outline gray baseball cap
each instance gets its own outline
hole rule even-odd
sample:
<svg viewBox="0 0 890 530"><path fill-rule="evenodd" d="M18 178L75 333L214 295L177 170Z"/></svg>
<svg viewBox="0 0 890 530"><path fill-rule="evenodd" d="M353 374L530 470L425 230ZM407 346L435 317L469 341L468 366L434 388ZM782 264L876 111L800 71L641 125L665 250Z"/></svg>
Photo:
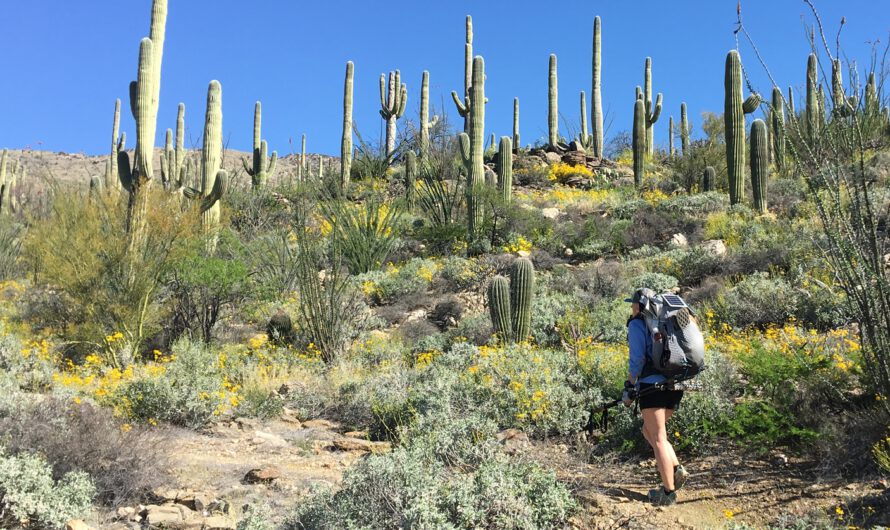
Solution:
<svg viewBox="0 0 890 530"><path fill-rule="evenodd" d="M642 288L635 290L631 297L624 299L625 302L634 303L639 303L642 305L647 305L648 300L656 296L656 294L653 290L646 288Z"/></svg>

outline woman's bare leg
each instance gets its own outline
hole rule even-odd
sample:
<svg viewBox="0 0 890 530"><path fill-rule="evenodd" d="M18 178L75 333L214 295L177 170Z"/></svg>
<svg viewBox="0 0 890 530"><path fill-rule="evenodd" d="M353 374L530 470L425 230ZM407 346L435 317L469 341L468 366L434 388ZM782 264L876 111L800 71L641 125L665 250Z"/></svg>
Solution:
<svg viewBox="0 0 890 530"><path fill-rule="evenodd" d="M667 437L665 426L665 409L661 408L642 409L643 420L644 424L649 426L649 434L652 441L657 466L665 489L669 491L674 491L674 481L673 462L675 458L672 447Z"/></svg>
<svg viewBox="0 0 890 530"><path fill-rule="evenodd" d="M679 462L673 449L672 444L669 444L671 460L673 467L679 466ZM670 409L665 409L665 426L669 420L672 416L675 410Z"/></svg>

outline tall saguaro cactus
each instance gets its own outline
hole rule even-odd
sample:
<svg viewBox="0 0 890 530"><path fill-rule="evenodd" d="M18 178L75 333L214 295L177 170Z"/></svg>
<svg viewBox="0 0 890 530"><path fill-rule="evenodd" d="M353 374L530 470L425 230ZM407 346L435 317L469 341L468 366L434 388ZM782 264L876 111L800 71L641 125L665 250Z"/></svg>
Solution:
<svg viewBox="0 0 890 530"><path fill-rule="evenodd" d="M415 200L415 185L417 173L417 167L416 156L413 150L408 150L405 156L405 194L406 204L410 211L414 206Z"/></svg>
<svg viewBox="0 0 890 530"><path fill-rule="evenodd" d="M806 84L806 100L805 119L807 132L811 140L816 138L822 122L820 118L821 112L819 107L820 105L818 71L818 60L815 53L811 53L808 57L807 65Z"/></svg>
<svg viewBox="0 0 890 530"><path fill-rule="evenodd" d="M727 55L725 67L725 104L724 113L727 167L729 186L730 204L740 203L744 195L745 133L745 115L754 111L759 104L760 100L758 94L753 94L743 101L742 70L740 57L736 50L731 50Z"/></svg>
<svg viewBox="0 0 890 530"><path fill-rule="evenodd" d="M597 15L594 20L593 34L592 65L592 81L591 94L592 98L591 113L592 143L593 155L598 158L602 158L604 146L604 128L602 106L601 83L601 19Z"/></svg>
<svg viewBox="0 0 890 530"><path fill-rule="evenodd" d="M865 113L869 116L875 116L880 113L875 76L875 72L873 71L869 73L869 74L865 89L864 102L864 107Z"/></svg>
<svg viewBox="0 0 890 530"><path fill-rule="evenodd" d="M513 111L513 139L512 141L514 149L518 150L521 146L520 142L519 121L519 98L515 96L514 100Z"/></svg>
<svg viewBox="0 0 890 530"><path fill-rule="evenodd" d="M646 153L651 157L654 153L654 125L658 120L662 107L662 101L663 97L661 93L658 93L656 99L654 108L652 98L652 79L651 68L652 62L650 57L645 58L644 89L646 120Z"/></svg>
<svg viewBox="0 0 890 530"><path fill-rule="evenodd" d="M500 141L497 158L498 182L498 186L501 193L501 197L504 202L510 202L512 195L512 166L513 160L512 143L509 137L503 136Z"/></svg>
<svg viewBox="0 0 890 530"><path fill-rule="evenodd" d="M340 188L343 189L349 184L353 152L353 142L352 138L353 130L352 120L353 108L353 86L354 66L352 61L348 61L346 65L345 82L344 81L343 126L341 144Z"/></svg>
<svg viewBox="0 0 890 530"><path fill-rule="evenodd" d="M690 132L687 114L687 108L685 102L681 104L680 133L682 155L686 156L689 152L689 134Z"/></svg>
<svg viewBox="0 0 890 530"><path fill-rule="evenodd" d="M588 129L586 107L586 96L584 91L580 91L580 104L581 126L581 131L578 138L579 144L586 150L590 149L593 144L593 136L588 133Z"/></svg>
<svg viewBox="0 0 890 530"><path fill-rule="evenodd" d="M381 73L380 80L380 99L381 107L380 114L386 122L386 153L389 157L394 153L397 129L396 121L402 117L405 111L407 99L407 87L401 83L400 74L399 70L389 72L388 81L388 87L386 76Z"/></svg>
<svg viewBox="0 0 890 530"><path fill-rule="evenodd" d="M118 175L118 159L125 146L125 134L121 135L119 132L121 100L116 98L114 114L113 127L110 156L106 164L104 179L104 188L108 191L119 191L121 187L120 181Z"/></svg>
<svg viewBox="0 0 890 530"><path fill-rule="evenodd" d="M761 213L767 213L767 199L766 194L769 172L768 139L767 127L763 120L757 119L752 122L750 139L751 147L751 153L750 157L753 200L754 209Z"/></svg>
<svg viewBox="0 0 890 530"><path fill-rule="evenodd" d="M186 162L186 154L184 146L184 119L185 105L181 102L178 107L176 132L175 139L175 150L173 145L172 131L168 128L164 154L161 158L161 177L164 187L169 190L174 190L179 189L187 184L188 176L188 165Z"/></svg>
<svg viewBox="0 0 890 530"><path fill-rule="evenodd" d="M494 330L505 342L519 342L527 340L530 334L531 312L531 306L534 293L535 272L532 262L526 258L518 258L513 264L509 273L510 279L500 275L496 276L489 285L488 294L489 310Z"/></svg>
<svg viewBox="0 0 890 530"><path fill-rule="evenodd" d="M669 130L669 144L668 142L669 150L669 154L672 158L675 154L674 139L674 126L673 117L669 116L668 128Z"/></svg>
<svg viewBox="0 0 890 530"><path fill-rule="evenodd" d="M253 188L258 189L264 188L268 180L274 173L277 160L277 152L273 151L270 161L268 158L268 146L266 141L262 139L261 135L262 115L262 105L259 100L255 104L253 139L253 156L252 165L247 163L246 159L242 159L242 163L247 174L251 176Z"/></svg>
<svg viewBox="0 0 890 530"><path fill-rule="evenodd" d="M473 58L473 39L472 16L466 15L465 57L464 99L468 99L470 94L470 89L472 82ZM464 132L470 134L470 117L466 108L458 104L457 109L459 114L464 120Z"/></svg>
<svg viewBox="0 0 890 530"><path fill-rule="evenodd" d="M301 152L300 165L298 169L298 180L302 181L308 178L306 155L306 134L303 132L301 140Z"/></svg>
<svg viewBox="0 0 890 530"><path fill-rule="evenodd" d="M420 114L420 132L419 147L421 160L423 160L428 156L430 145L430 128L434 126L438 121L438 116L434 116L430 120L429 111L429 72L424 70L422 76L421 91Z"/></svg>
<svg viewBox="0 0 890 530"><path fill-rule="evenodd" d="M555 54L549 55L548 100L548 142L551 147L557 147L559 134L558 129L558 88L557 65L557 58Z"/></svg>
<svg viewBox="0 0 890 530"><path fill-rule="evenodd" d="M215 231L219 224L220 216L220 200L226 191L228 180L226 171L222 169L222 92L220 83L214 79L209 85L208 90L203 143L201 160L200 189L195 190L189 195L193 198L201 200L200 209L202 216L202 225L206 231ZM211 251L216 242L211 242Z"/></svg>
<svg viewBox="0 0 890 530"><path fill-rule="evenodd" d="M633 169L635 187L641 188L644 176L644 160L646 156L646 118L645 101L640 97L635 100L632 134Z"/></svg>
<svg viewBox="0 0 890 530"><path fill-rule="evenodd" d="M774 87L772 93L772 104L771 119L773 150L776 167L779 172L785 172L785 117L784 102L781 89Z"/></svg>
<svg viewBox="0 0 890 530"><path fill-rule="evenodd" d="M473 68L472 81L469 95L462 105L455 92L451 92L459 109L463 108L470 118L470 133L461 133L459 139L461 157L467 172L466 199L468 218L468 239L473 240L476 234L477 226L481 219L481 206L478 195L478 187L484 184L485 172L483 156L484 150L484 128L485 106L484 81L485 80L484 61L480 55L473 59Z"/></svg>

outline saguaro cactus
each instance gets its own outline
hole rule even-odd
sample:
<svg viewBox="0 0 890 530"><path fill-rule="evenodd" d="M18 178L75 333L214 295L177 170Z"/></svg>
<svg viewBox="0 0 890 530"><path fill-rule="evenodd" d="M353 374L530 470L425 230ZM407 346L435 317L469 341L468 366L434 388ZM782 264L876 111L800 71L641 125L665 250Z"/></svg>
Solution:
<svg viewBox="0 0 890 530"><path fill-rule="evenodd" d="M506 342L518 342L526 340L530 333L531 307L534 290L535 273L532 262L526 258L519 258L514 261L509 274L510 280L498 274L489 285L488 294L489 310L495 332Z"/></svg>
<svg viewBox="0 0 890 530"><path fill-rule="evenodd" d="M430 143L430 128L434 126L438 121L438 116L434 116L430 120L429 113L429 71L424 71L422 75L420 113L420 156L422 160L428 155Z"/></svg>
<svg viewBox="0 0 890 530"><path fill-rule="evenodd" d="M7 182L8 156L8 150L4 149L0 158L0 214L6 214L10 213L9 203L9 190L10 186ZM13 169L12 174L16 171Z"/></svg>
<svg viewBox="0 0 890 530"><path fill-rule="evenodd" d="M551 147L557 147L559 135L558 128L558 88L557 65L557 58L555 54L549 55L549 71L548 94L548 142Z"/></svg>
<svg viewBox="0 0 890 530"><path fill-rule="evenodd" d="M501 192L501 197L504 202L510 202L512 194L512 173L513 151L512 143L509 137L504 136L500 139L497 161L498 177L498 186Z"/></svg>
<svg viewBox="0 0 890 530"><path fill-rule="evenodd" d="M794 96L793 88L790 85L788 88L788 108L791 116L796 118L796 112Z"/></svg>
<svg viewBox="0 0 890 530"><path fill-rule="evenodd" d="M513 140L512 140L514 148L518 150L521 146L520 142L519 121L519 98L515 96L514 100L513 111Z"/></svg>
<svg viewBox="0 0 890 530"><path fill-rule="evenodd" d="M869 73L869 74L865 89L865 99L864 101L866 114L870 116L876 116L879 112L879 104L875 76L875 72L873 71Z"/></svg>
<svg viewBox="0 0 890 530"><path fill-rule="evenodd" d="M386 152L387 156L391 156L395 150L395 144L397 129L396 121L402 117L405 111L407 99L407 87L401 83L399 70L389 72L388 85L387 90L387 80L385 75L381 73L380 80L380 97L381 107L380 114L386 122Z"/></svg>
<svg viewBox="0 0 890 530"><path fill-rule="evenodd" d="M716 171L712 166L707 166L703 172L702 183L702 191L707 192L714 191L715 187Z"/></svg>
<svg viewBox="0 0 890 530"><path fill-rule="evenodd" d="M470 116L470 134L462 133L459 138L460 152L467 174L466 198L468 217L468 233L470 241L475 238L476 230L481 217L481 210L478 198L477 188L484 183L485 173L483 156L484 150L484 128L485 106L484 83L485 78L484 67L484 60L480 55L473 59L473 67L472 82L470 92L464 103L460 102L455 92L451 93L458 107Z"/></svg>
<svg viewBox="0 0 890 530"><path fill-rule="evenodd" d="M594 20L593 34L592 67L592 100L591 115L592 143L593 155L599 158L603 157L604 139L603 141L604 130L602 106L601 83L601 21L599 16L596 16Z"/></svg>
<svg viewBox="0 0 890 530"><path fill-rule="evenodd" d="M847 99L843 85L842 68L840 59L835 59L832 63L832 84L833 114L837 117L847 117L852 115L859 103L858 98L855 94Z"/></svg>
<svg viewBox="0 0 890 530"><path fill-rule="evenodd" d="M727 169L729 184L730 203L734 205L740 202L744 195L745 131L745 115L754 111L759 104L760 100L758 94L753 94L743 101L742 73L740 57L736 50L731 50L727 55L725 67L725 108L724 113L727 165Z"/></svg>
<svg viewBox="0 0 890 530"><path fill-rule="evenodd" d="M819 108L820 104L818 74L818 60L815 53L811 53L808 57L807 66L806 93L806 122L807 132L811 140L815 139L818 134L822 121L820 118L821 113Z"/></svg>
<svg viewBox="0 0 890 530"><path fill-rule="evenodd" d="M344 95L343 126L341 142L341 154L340 185L341 189L345 188L349 183L353 151L352 131L353 95L353 84L354 66L351 60L346 63L346 70L344 86Z"/></svg>
<svg viewBox="0 0 890 530"><path fill-rule="evenodd" d="M306 134L304 133L301 140L301 152L300 165L298 169L298 179L302 181L303 180L308 178L306 152Z"/></svg>
<svg viewBox="0 0 890 530"><path fill-rule="evenodd" d="M680 132L681 146L682 153L684 156L688 154L689 150L689 132L690 132L687 114L687 108L685 102L681 104Z"/></svg>
<svg viewBox="0 0 890 530"><path fill-rule="evenodd" d="M413 208L415 200L415 184L417 172L417 167L416 156L413 150L408 150L405 156L405 192L406 204L409 209Z"/></svg>
<svg viewBox="0 0 890 530"><path fill-rule="evenodd" d="M580 104L581 126L581 131L578 137L578 142L585 150L589 150L593 145L593 136L588 133L586 105L586 96L584 91L580 91Z"/></svg>
<svg viewBox="0 0 890 530"><path fill-rule="evenodd" d="M779 172L784 172L785 168L785 120L784 101L782 96L782 92L778 87L774 87L772 93L772 105L771 118L773 151L776 166Z"/></svg>
<svg viewBox="0 0 890 530"><path fill-rule="evenodd" d="M651 157L654 153L654 125L658 120L662 107L662 94L658 92L655 104L653 108L652 93L651 58L647 57L645 60L644 90L646 119L646 153Z"/></svg>
<svg viewBox="0 0 890 530"><path fill-rule="evenodd" d="M262 108L261 101L256 101L255 106L253 140L253 160L252 165L242 158L242 163L246 173L251 176L253 188L258 189L265 187L267 181L274 173L277 160L277 152L273 151L271 159L267 161L267 154L268 146L266 141L261 138Z"/></svg>
<svg viewBox="0 0 890 530"><path fill-rule="evenodd" d="M186 152L184 146L184 119L185 105L181 102L178 107L176 132L175 139L175 150L172 136L172 132L169 128L167 132L164 155L161 158L161 179L165 188L169 190L177 190L184 186L188 183L188 165L186 161Z"/></svg>
<svg viewBox="0 0 890 530"><path fill-rule="evenodd" d="M473 38L472 17L467 14L466 19L465 56L464 100L469 99L470 89L472 82L473 57L473 47L472 42ZM468 109L458 103L457 108L459 114L464 120L464 132L470 134L470 117L468 114Z"/></svg>
<svg viewBox="0 0 890 530"><path fill-rule="evenodd" d="M201 160L200 189L191 188L187 190L186 195L190 198L200 200L200 209L202 216L202 225L206 231L215 231L219 225L220 215L220 201L227 188L228 182L227 172L222 169L222 96L221 86L218 81L214 80L209 83L208 91L203 143ZM212 251L215 244L215 238L209 244L208 250Z"/></svg>
<svg viewBox="0 0 890 530"><path fill-rule="evenodd" d="M669 127L669 155L673 157L675 155L674 138L674 126L673 117L669 115L668 129Z"/></svg>
<svg viewBox="0 0 890 530"><path fill-rule="evenodd" d="M635 100L632 136L633 165L634 181L636 187L641 188L644 177L644 160L646 156L646 117L645 102L641 97Z"/></svg>
<svg viewBox="0 0 890 530"><path fill-rule="evenodd" d="M111 144L110 157L106 163L104 179L104 188L109 191L113 190L118 191L122 188L118 175L118 159L125 146L125 134L121 135L119 132L120 116L121 100L116 98L115 104L112 139Z"/></svg>
<svg viewBox="0 0 890 530"><path fill-rule="evenodd" d="M766 213L767 209L766 192L769 173L768 146L767 127L763 120L757 119L752 122L750 139L751 147L751 154L750 158L753 198L754 209L761 213Z"/></svg>

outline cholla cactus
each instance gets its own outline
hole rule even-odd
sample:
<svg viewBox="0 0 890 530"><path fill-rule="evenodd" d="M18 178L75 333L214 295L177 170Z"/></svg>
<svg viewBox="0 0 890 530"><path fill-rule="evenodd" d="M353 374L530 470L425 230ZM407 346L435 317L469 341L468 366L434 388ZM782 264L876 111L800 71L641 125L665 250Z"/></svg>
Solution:
<svg viewBox="0 0 890 530"><path fill-rule="evenodd" d="M400 72L397 70L389 72L388 86L387 90L387 80L385 75L381 73L380 80L380 97L381 107L380 114L386 122L386 152L387 156L391 156L395 151L395 145L397 129L397 120L402 117L405 111L407 99L407 89L405 85L401 83Z"/></svg>
<svg viewBox="0 0 890 530"><path fill-rule="evenodd" d="M253 160L252 165L242 158L242 163L246 173L251 176L253 189L260 189L265 187L268 180L274 173L278 156L276 151L272 152L271 159L268 159L268 146L266 141L262 139L261 135L262 113L262 105L260 101L256 101L255 108L253 138Z"/></svg>
<svg viewBox="0 0 890 530"><path fill-rule="evenodd" d="M727 164L729 186L730 204L740 203L744 195L745 133L745 114L751 113L758 107L760 100L758 94L753 94L743 101L742 72L740 57L737 51L731 50L727 55L725 69L725 110L724 114Z"/></svg>

